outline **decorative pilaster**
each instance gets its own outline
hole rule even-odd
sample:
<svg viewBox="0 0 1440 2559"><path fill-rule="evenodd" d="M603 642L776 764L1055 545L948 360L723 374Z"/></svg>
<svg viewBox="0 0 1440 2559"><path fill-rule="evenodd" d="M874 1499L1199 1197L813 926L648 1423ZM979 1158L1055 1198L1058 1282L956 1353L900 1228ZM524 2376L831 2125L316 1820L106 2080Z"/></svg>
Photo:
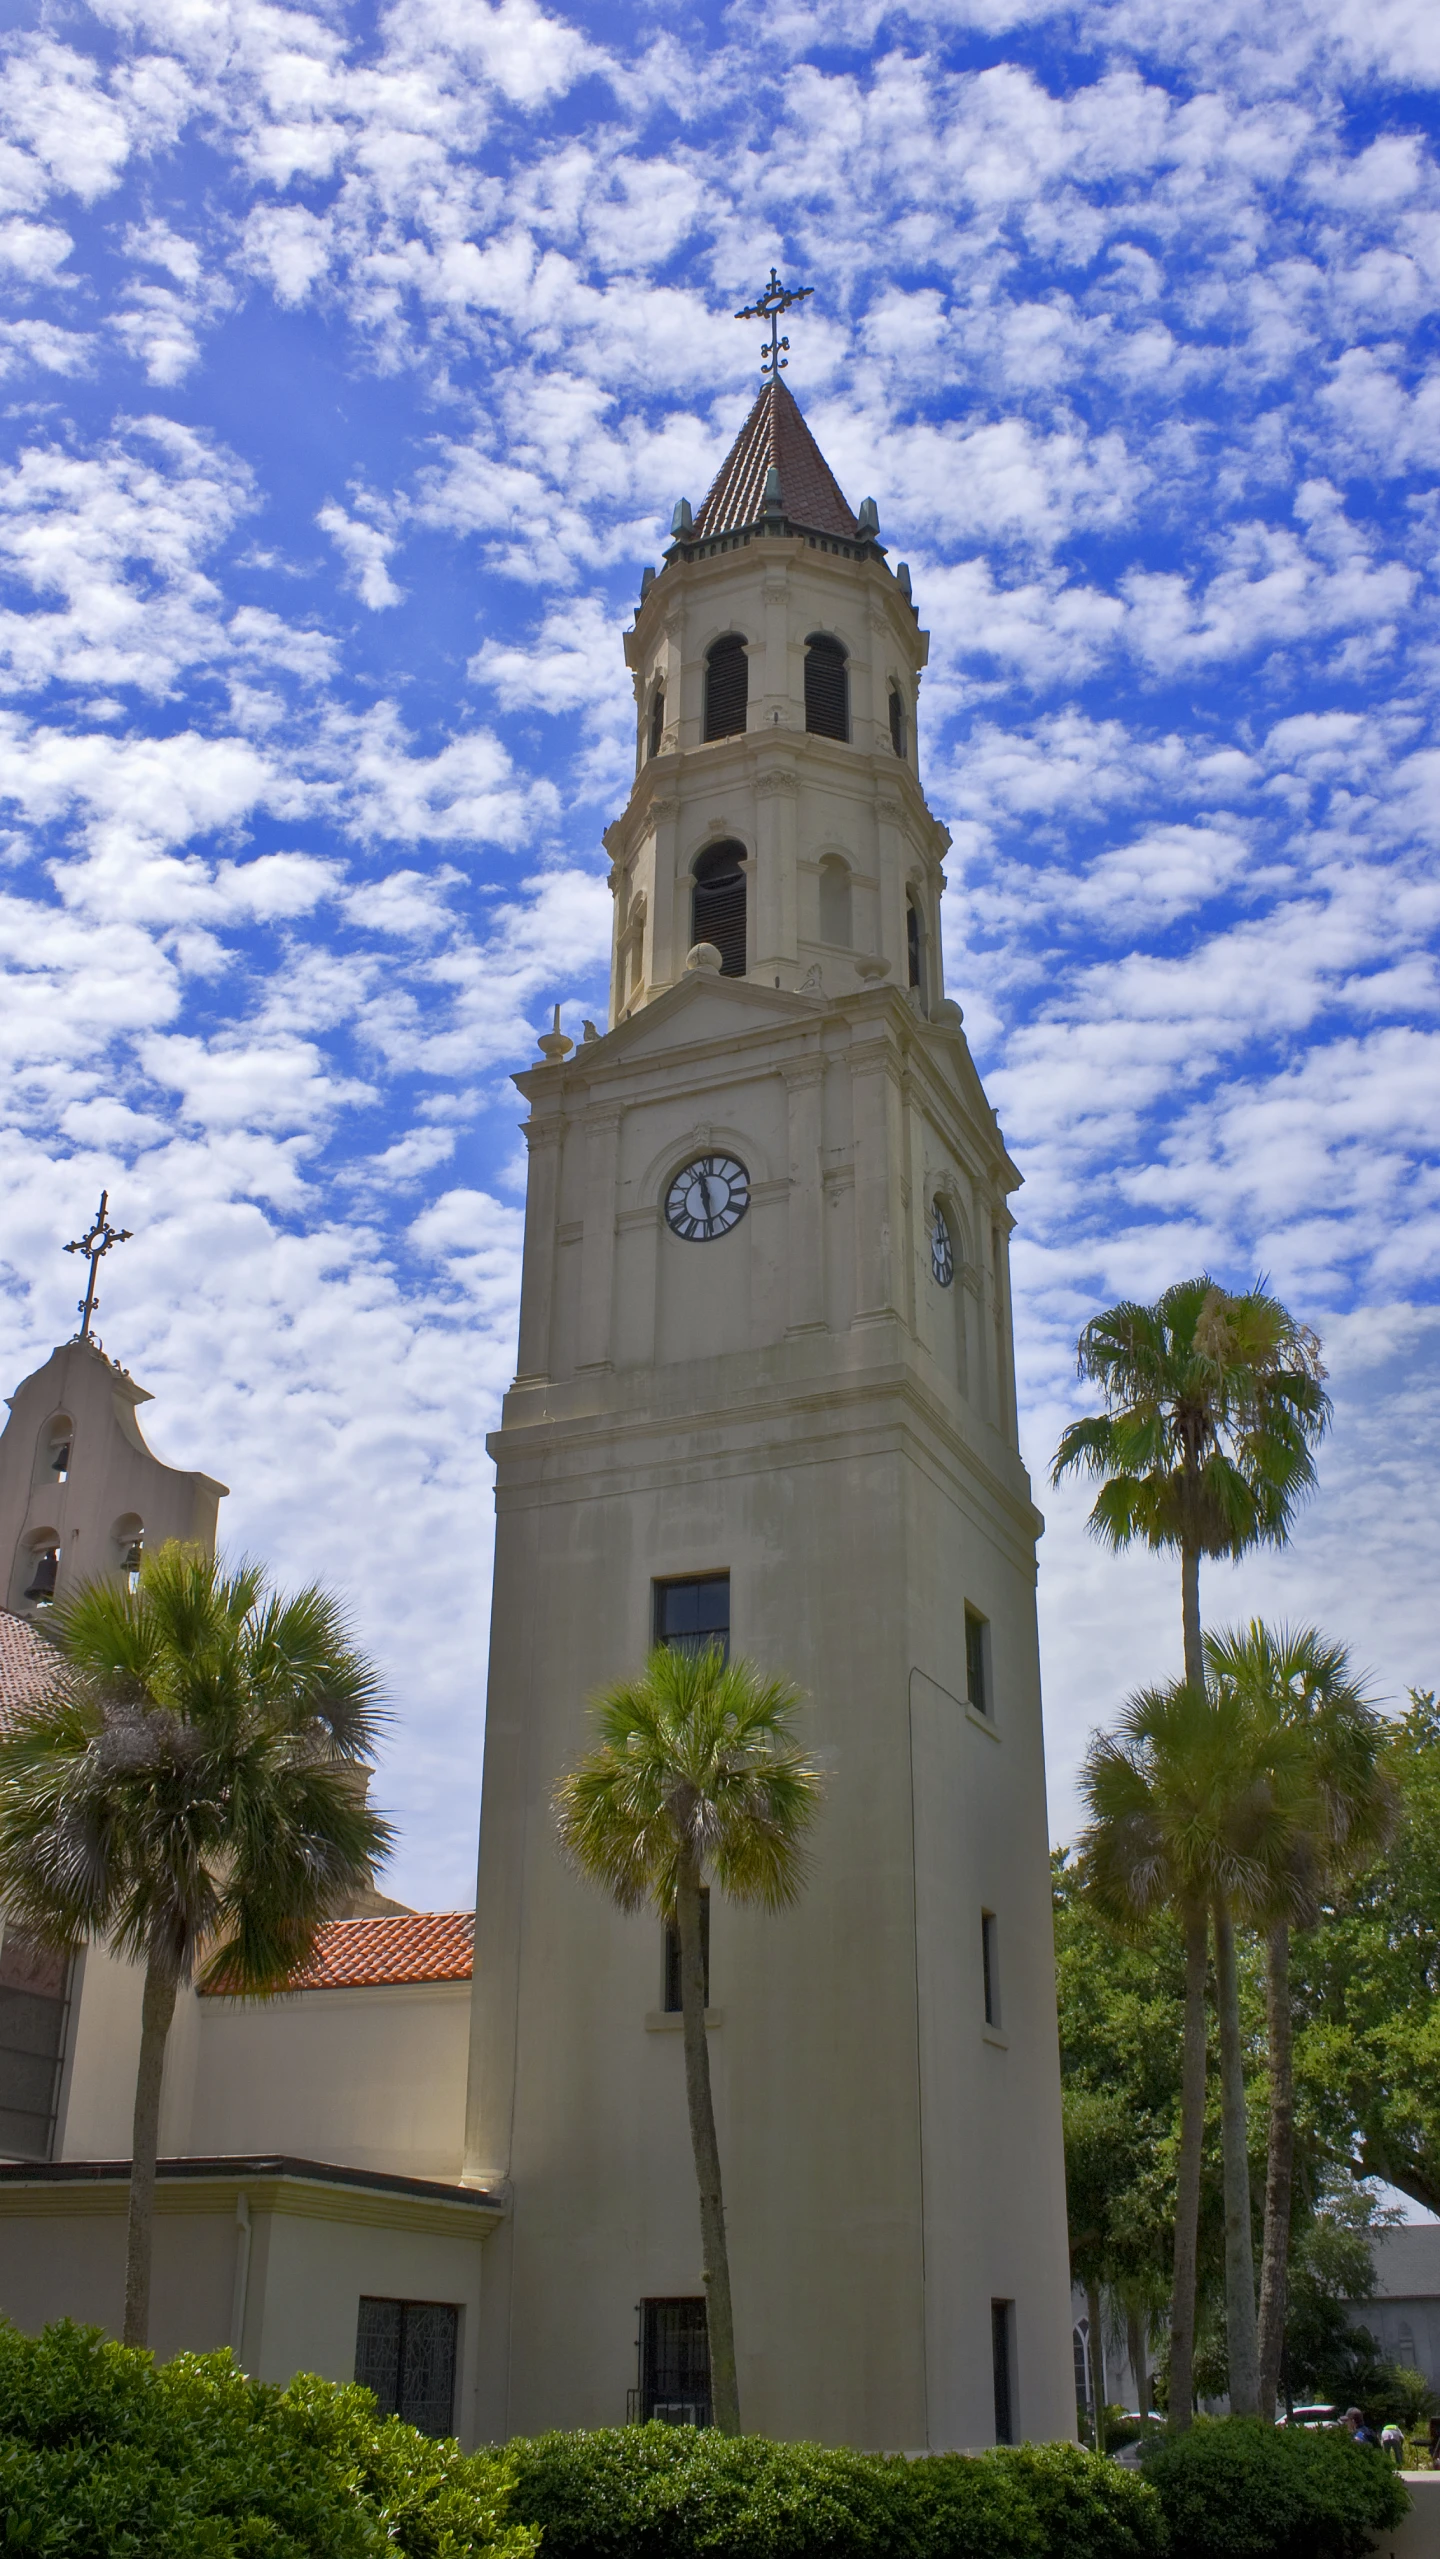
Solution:
<svg viewBox="0 0 1440 2559"><path fill-rule="evenodd" d="M778 967L793 971L798 955L797 810L799 783L792 763L763 768L756 776L757 854L755 956L756 971Z"/></svg>
<svg viewBox="0 0 1440 2559"><path fill-rule="evenodd" d="M563 1119L558 1109L541 1119L531 1116L522 1126L529 1153L516 1385L545 1382L550 1374L551 1332L554 1285L554 1260Z"/></svg>
<svg viewBox="0 0 1440 2559"><path fill-rule="evenodd" d="M898 1173L902 1143L899 1062L887 1022L882 1018L857 1039L851 1051L852 1101L854 1135L856 1292L854 1321L860 1323L883 1320L900 1312L899 1260L907 1245L900 1224Z"/></svg>
<svg viewBox="0 0 1440 2559"><path fill-rule="evenodd" d="M787 1090L788 1148L790 1189L787 1252L789 1287L787 1330L792 1333L824 1328L823 1193L821 1157L824 1060L818 1055L789 1061L783 1069Z"/></svg>
<svg viewBox="0 0 1440 2559"><path fill-rule="evenodd" d="M604 1106L587 1115L585 1122L586 1159L577 1368L608 1368L612 1363L612 1317L614 1290L616 1193L621 1106Z"/></svg>

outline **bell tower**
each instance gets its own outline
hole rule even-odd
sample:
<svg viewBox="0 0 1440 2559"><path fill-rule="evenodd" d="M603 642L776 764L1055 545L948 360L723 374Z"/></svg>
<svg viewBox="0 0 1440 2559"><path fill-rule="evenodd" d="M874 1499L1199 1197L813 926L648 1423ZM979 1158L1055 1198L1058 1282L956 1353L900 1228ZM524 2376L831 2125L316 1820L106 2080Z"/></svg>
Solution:
<svg viewBox="0 0 1440 2559"><path fill-rule="evenodd" d="M712 1905L709 2012L745 2424L757 2431L899 2450L1072 2433L1074 2404L1034 1581L1039 1521L1017 1449L1008 1269L1010 1163L943 981L939 919L946 837L919 782L918 685L928 652L904 566L890 568L873 499L852 512L776 368L698 513L684 501L624 643L636 696L636 781L607 838L615 903L610 1028L577 1048L556 1028L520 1085L529 1163L518 1368L495 1439L497 1534L480 1856L467 2174L509 2193L509 2216L486 2246L479 2436L706 2408L698 2230L678 2027L659 1922L620 1914L560 1864L549 1803L557 1777L586 1744L586 1697L639 1667L652 1643L705 1635L802 1686L828 1787L804 1900L783 1918Z"/></svg>

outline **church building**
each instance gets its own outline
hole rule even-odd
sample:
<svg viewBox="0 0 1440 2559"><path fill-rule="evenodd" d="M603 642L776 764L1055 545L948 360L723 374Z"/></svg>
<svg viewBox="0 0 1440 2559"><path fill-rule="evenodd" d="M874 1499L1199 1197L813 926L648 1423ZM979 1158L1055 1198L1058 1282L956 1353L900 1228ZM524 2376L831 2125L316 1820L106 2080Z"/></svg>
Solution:
<svg viewBox="0 0 1440 2559"><path fill-rule="evenodd" d="M922 789L921 677L928 651L905 565L891 565L873 498L851 510L786 385L772 368L704 504L683 502L623 644L635 692L635 782L607 838L614 917L609 1024L574 1044L557 1022L520 1076L529 1160L517 1369L495 1437L496 1550L473 1969L470 1913L410 1913L376 1895L326 1927L306 1975L267 2003L190 1995L178 2007L163 2085L154 2347L232 2345L251 2371L370 2379L386 2404L470 2445L546 2428L709 2420L709 2363L674 1944L654 1916L624 1916L560 1858L555 1785L590 1744L586 1701L665 1645L717 1644L803 1690L802 1735L826 1782L802 1898L779 1916L709 1898L707 2031L724 2177L743 2422L756 2433L910 2452L1074 2434L1075 2412L1035 1593L1038 1516L1018 1449L1008 1254L1015 1172L945 987L940 922L947 838ZM94 1947L68 1966L13 1938L0 1945L0 2307L28 2327L64 2313L118 2327L140 1976ZM0 1719L44 1680L48 1612L91 1574L137 1574L145 1545L173 1535L213 1547L221 1484L163 1466L139 1433L141 1390L87 1335L83 1332L18 1389L0 1449Z"/></svg>
<svg viewBox="0 0 1440 2559"><path fill-rule="evenodd" d="M626 2411L707 2414L708 2366L674 1966L657 1923L621 1915L556 1854L551 1793L587 1743L586 1699L665 1642L715 1641L807 1692L807 1737L828 1781L804 1898L783 1916L709 1903L709 2024L745 2425L777 2436L919 2450L1073 2432L1074 2405L1035 1595L1037 1517L1017 1443L1007 1245L1016 1175L944 985L939 915L947 840L920 783L919 681L928 651L904 565L891 568L870 497L853 513L775 366L699 512L684 502L624 644L636 691L636 778L608 837L614 905L611 1028L574 1048L557 1029L521 1087L529 1161L518 1370L495 1438L497 1534L479 1873L466 2174L509 2202L487 2252L481 2307L481 2434L614 2424Z"/></svg>

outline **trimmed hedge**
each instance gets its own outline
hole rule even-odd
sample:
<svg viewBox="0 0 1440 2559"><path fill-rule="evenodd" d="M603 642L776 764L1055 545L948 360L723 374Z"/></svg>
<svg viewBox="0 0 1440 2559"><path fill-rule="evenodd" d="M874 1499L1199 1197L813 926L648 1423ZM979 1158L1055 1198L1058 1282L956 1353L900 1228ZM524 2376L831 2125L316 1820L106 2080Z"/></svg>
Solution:
<svg viewBox="0 0 1440 2559"><path fill-rule="evenodd" d="M514 2478L512 2512L543 2529L543 2559L776 2559L1162 2559L1165 2533L1157 2497L1139 2478L1068 2443L1025 2446L974 2456L888 2457L654 2425L514 2440L507 2448Z"/></svg>
<svg viewBox="0 0 1440 2559"><path fill-rule="evenodd" d="M225 2354L181 2356L159 2369L148 2354L108 2342L99 2331L61 2322L35 2339L0 2321L0 2549L11 2559L256 2559L519 2559L532 2559L539 2535L505 2521L509 2468L501 2455L463 2456L454 2442L436 2441L393 2419L379 2419L370 2392L301 2375L285 2389L248 2380Z"/></svg>
<svg viewBox="0 0 1440 2559"><path fill-rule="evenodd" d="M1355 2445L1343 2430L1268 2427L1253 2419L1199 2420L1181 2437L1152 2440L1141 2453L1142 2474L1162 2503L1169 2532L1169 2559L1364 2559L1378 2532L1399 2522L1409 2507L1409 2494L1387 2455L1376 2448Z"/></svg>

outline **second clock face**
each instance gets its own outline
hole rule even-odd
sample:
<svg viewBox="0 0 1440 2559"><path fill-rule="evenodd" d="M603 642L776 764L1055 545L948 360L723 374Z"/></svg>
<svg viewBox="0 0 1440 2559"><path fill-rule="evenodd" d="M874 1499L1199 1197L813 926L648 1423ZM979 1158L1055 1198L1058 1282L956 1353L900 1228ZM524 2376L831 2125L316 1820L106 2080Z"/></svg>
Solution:
<svg viewBox="0 0 1440 2559"><path fill-rule="evenodd" d="M664 1208L668 1225L683 1240L713 1240L731 1231L747 1211L750 1196L748 1171L738 1160L724 1154L706 1154L695 1159L679 1171L670 1185Z"/></svg>

